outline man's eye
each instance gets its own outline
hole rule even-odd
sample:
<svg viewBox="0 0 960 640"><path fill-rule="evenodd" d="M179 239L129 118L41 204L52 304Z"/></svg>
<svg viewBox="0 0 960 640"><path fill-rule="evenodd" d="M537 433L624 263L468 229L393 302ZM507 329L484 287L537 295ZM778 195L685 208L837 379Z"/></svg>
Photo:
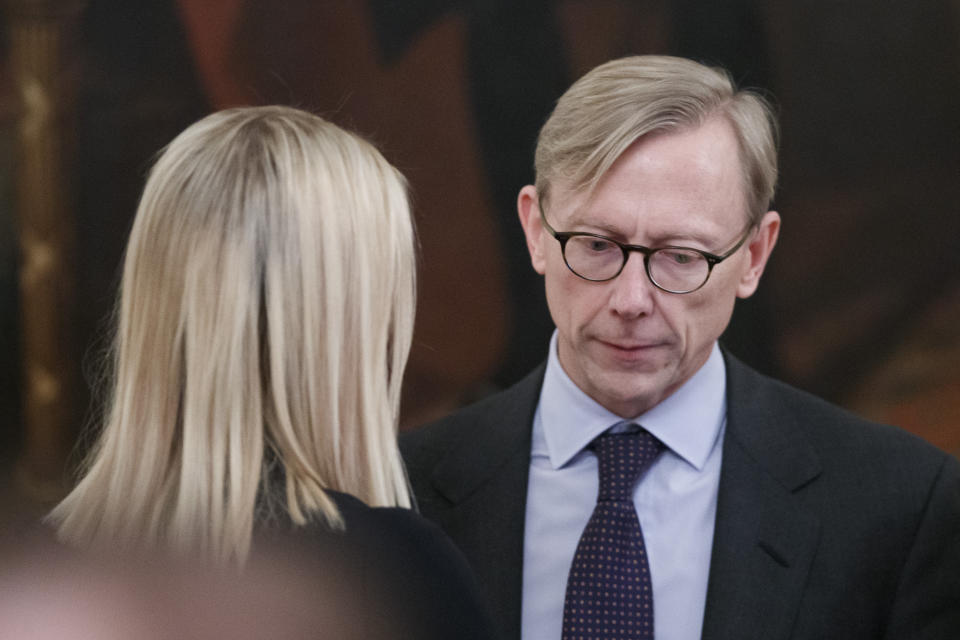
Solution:
<svg viewBox="0 0 960 640"><path fill-rule="evenodd" d="M588 238L586 244L588 249L593 252L600 253L612 250L616 248L616 245L610 241L597 238Z"/></svg>
<svg viewBox="0 0 960 640"><path fill-rule="evenodd" d="M691 251L681 250L671 250L663 252L672 264L679 265L690 265L700 258L699 254Z"/></svg>

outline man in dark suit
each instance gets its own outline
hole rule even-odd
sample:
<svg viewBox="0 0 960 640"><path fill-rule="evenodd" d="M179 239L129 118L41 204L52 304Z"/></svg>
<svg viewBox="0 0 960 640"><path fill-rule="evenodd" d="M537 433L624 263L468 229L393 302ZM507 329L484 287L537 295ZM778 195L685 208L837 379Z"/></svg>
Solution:
<svg viewBox="0 0 960 640"><path fill-rule="evenodd" d="M776 179L775 120L760 97L734 88L725 73L679 58L643 56L612 61L589 72L568 90L539 134L535 183L520 190L518 208L533 266L544 277L548 302L556 328L546 362L514 387L404 437L402 446L420 509L450 535L470 559L507 638L641 638L673 639L960 638L960 462L900 430L867 422L749 369L717 345L737 299L753 295L776 240L781 218L769 208Z"/></svg>

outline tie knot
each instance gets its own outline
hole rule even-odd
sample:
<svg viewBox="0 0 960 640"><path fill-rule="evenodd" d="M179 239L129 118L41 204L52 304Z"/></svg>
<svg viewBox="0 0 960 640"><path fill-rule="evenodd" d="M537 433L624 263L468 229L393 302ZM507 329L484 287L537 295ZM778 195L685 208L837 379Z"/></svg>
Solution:
<svg viewBox="0 0 960 640"><path fill-rule="evenodd" d="M598 501L631 502L633 488L641 474L663 449L662 443L649 433L642 430L622 433L605 433L597 437L591 445L598 458L599 468L599 490Z"/></svg>

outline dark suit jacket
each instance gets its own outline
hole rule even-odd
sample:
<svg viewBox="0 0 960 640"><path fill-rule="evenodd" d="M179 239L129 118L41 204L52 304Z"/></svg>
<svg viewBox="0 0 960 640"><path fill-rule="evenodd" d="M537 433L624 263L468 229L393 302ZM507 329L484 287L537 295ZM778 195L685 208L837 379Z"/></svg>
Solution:
<svg viewBox="0 0 960 640"><path fill-rule="evenodd" d="M960 463L954 458L897 428L872 424L812 396L763 376L727 354L728 414L703 633L704 640L908 639L960 639ZM519 638L524 527L532 422L544 373L543 365L515 386L404 437L401 444L421 513L438 523L467 555L506 638Z"/></svg>

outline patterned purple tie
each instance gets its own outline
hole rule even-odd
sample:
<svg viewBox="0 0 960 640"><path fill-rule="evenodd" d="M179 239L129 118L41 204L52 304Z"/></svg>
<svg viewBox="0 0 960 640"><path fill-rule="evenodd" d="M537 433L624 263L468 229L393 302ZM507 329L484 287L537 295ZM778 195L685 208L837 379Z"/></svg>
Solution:
<svg viewBox="0 0 960 640"><path fill-rule="evenodd" d="M663 449L663 444L644 430L626 433L603 433L590 445L598 458L600 479L597 505L582 535L573 559L568 579L564 607L563 640L653 639L653 596L643 536L632 498L633 489L642 473Z"/></svg>

